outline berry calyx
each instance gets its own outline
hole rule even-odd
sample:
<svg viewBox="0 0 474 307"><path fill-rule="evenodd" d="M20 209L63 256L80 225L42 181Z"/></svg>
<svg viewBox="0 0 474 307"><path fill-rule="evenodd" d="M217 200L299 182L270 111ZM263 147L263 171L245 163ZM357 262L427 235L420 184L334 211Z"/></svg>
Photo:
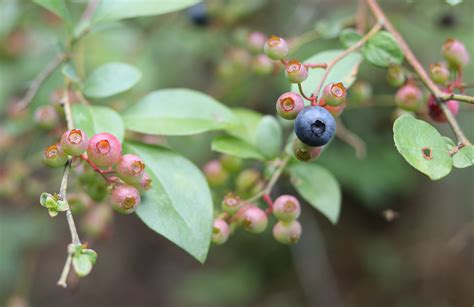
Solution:
<svg viewBox="0 0 474 307"><path fill-rule="evenodd" d="M295 132L299 140L306 145L316 147L327 144L335 134L336 126L335 120L331 113L322 107L316 106L307 106L298 115L295 122Z"/></svg>
<svg viewBox="0 0 474 307"><path fill-rule="evenodd" d="M100 167L109 167L116 163L120 160L122 153L122 147L120 141L116 137L109 133L99 133L95 135L90 139L88 148L87 149L88 158L95 164Z"/></svg>
<svg viewBox="0 0 474 307"><path fill-rule="evenodd" d="M249 204L239 210L238 215L241 222L242 227L248 232L255 234L262 233L266 228L268 223L268 219L264 211L254 205Z"/></svg>
<svg viewBox="0 0 474 307"><path fill-rule="evenodd" d="M291 92L286 92L279 96L276 103L276 110L279 115L283 118L289 120L295 119L298 114L304 107L304 103L303 99L299 94Z"/></svg>
<svg viewBox="0 0 474 307"><path fill-rule="evenodd" d="M312 147L307 145L303 143L297 138L293 141L293 145L292 147L294 156L299 160L303 162L307 162L315 159L319 157L321 153L322 149L322 147Z"/></svg>
<svg viewBox="0 0 474 307"><path fill-rule="evenodd" d="M465 65L469 62L470 58L468 53L463 43L455 39L450 38L442 45L442 54L450 66L454 67L454 68L458 69Z"/></svg>
<svg viewBox="0 0 474 307"><path fill-rule="evenodd" d="M287 63L285 70L285 74L288 80L292 83L300 83L307 79L308 75L308 70L304 64L297 60L292 60Z"/></svg>
<svg viewBox="0 0 474 307"><path fill-rule="evenodd" d="M300 216L301 210L300 204L297 198L291 195L282 195L277 198L273 204L273 213L277 219L281 221L288 222L295 220Z"/></svg>
<svg viewBox="0 0 474 307"><path fill-rule="evenodd" d="M444 113L441 108L438 104L435 97L431 94L428 99L428 113L431 119L437 122L447 122L447 119ZM459 102L455 100L450 100L445 102L444 102L448 107L452 114L455 116L458 114L459 108Z"/></svg>
<svg viewBox="0 0 474 307"><path fill-rule="evenodd" d="M130 154L126 154L121 157L116 167L117 175L125 182L131 184L136 184L140 182L144 173L145 165L142 159L136 155Z"/></svg>
<svg viewBox="0 0 474 307"><path fill-rule="evenodd" d="M411 111L417 111L421 104L423 98L423 94L421 90L416 86L412 84L408 83L400 88L395 95L395 102L398 107L404 110Z"/></svg>
<svg viewBox="0 0 474 307"><path fill-rule="evenodd" d="M273 35L265 42L263 49L265 54L270 58L274 60L280 60L284 58L287 54L288 52L288 44L283 38Z"/></svg>
<svg viewBox="0 0 474 307"><path fill-rule="evenodd" d="M45 149L44 154L44 163L51 167L61 167L65 165L67 161L67 155L64 153L59 144L55 144L50 146Z"/></svg>
<svg viewBox="0 0 474 307"><path fill-rule="evenodd" d="M213 244L220 245L224 244L227 240L230 234L230 229L228 223L222 219L218 218L214 220L213 224L211 240Z"/></svg>
<svg viewBox="0 0 474 307"><path fill-rule="evenodd" d="M127 185L118 185L112 190L111 195L112 205L115 210L121 213L125 214L129 214L135 211L137 206L139 205L141 200L140 195L137 189L131 186Z"/></svg>
<svg viewBox="0 0 474 307"><path fill-rule="evenodd" d="M89 140L86 134L82 130L78 129L72 129L63 133L61 140L61 147L65 153L71 156L79 156L84 153L87 149L89 144Z"/></svg>
<svg viewBox="0 0 474 307"><path fill-rule="evenodd" d="M283 244L293 244L298 242L301 236L302 230L301 224L295 220L288 223L280 221L275 224L273 228L273 235L275 239L279 242Z"/></svg>
<svg viewBox="0 0 474 307"><path fill-rule="evenodd" d="M262 52L263 48L264 45L266 41L266 37L263 33L256 31L249 34L247 42L247 45L250 51L256 54Z"/></svg>
<svg viewBox="0 0 474 307"><path fill-rule="evenodd" d="M229 213L227 214L233 215L241 208L242 204L239 197L233 193L231 192L226 195L225 196L222 202L221 206L223 211Z"/></svg>
<svg viewBox="0 0 474 307"><path fill-rule="evenodd" d="M227 172L222 166L222 165L219 160L211 160L203 166L203 172L209 184L209 185L214 187L223 185L227 180L229 176Z"/></svg>
<svg viewBox="0 0 474 307"><path fill-rule="evenodd" d="M429 70L430 78L436 83L443 85L448 81L449 75L450 74L449 70L445 64L443 63L434 63L429 66Z"/></svg>
<svg viewBox="0 0 474 307"><path fill-rule="evenodd" d="M273 70L274 68L274 64L271 60L270 58L263 54L260 54L254 58L253 65L254 70L257 74L262 75L266 75L270 74Z"/></svg>
<svg viewBox="0 0 474 307"><path fill-rule="evenodd" d="M344 86L342 82L338 82L340 83L331 83L326 86L323 91L322 98L323 99L324 99L326 105L333 106L338 106L345 102L347 94L346 88Z"/></svg>

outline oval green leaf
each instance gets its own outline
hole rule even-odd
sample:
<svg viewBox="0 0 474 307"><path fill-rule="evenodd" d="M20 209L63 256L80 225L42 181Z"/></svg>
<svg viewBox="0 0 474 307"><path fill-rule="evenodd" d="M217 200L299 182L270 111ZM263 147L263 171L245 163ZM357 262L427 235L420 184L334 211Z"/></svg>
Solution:
<svg viewBox="0 0 474 307"><path fill-rule="evenodd" d="M120 115L114 110L110 108L102 106L93 106L76 104L72 106L74 123L76 128L81 129L87 134L89 138L98 133L105 132L111 133L121 141L123 141L125 132L124 124Z"/></svg>
<svg viewBox="0 0 474 307"><path fill-rule="evenodd" d="M231 155L245 159L251 159L264 160L264 157L255 146L244 141L240 139L230 136L220 136L213 139L212 144L212 150L223 153Z"/></svg>
<svg viewBox="0 0 474 307"><path fill-rule="evenodd" d="M474 146L470 145L466 146L465 146L459 150L456 154L453 155L453 165L457 168L464 168L472 166L474 163Z"/></svg>
<svg viewBox="0 0 474 307"><path fill-rule="evenodd" d="M235 123L236 119L232 112L224 105L207 95L200 92L188 89L165 89L153 92L148 95L129 109L124 112L124 119L126 128L133 131L149 134L166 135L188 135L200 133L213 130L218 130L226 128Z"/></svg>
<svg viewBox="0 0 474 307"><path fill-rule="evenodd" d="M71 20L70 14L66 5L66 1L62 0L34 0L35 3L47 9L63 19L65 21L69 24Z"/></svg>
<svg viewBox="0 0 474 307"><path fill-rule="evenodd" d="M274 158L279 155L281 149L282 143L282 127L274 117L269 115L265 115L260 121L257 127L256 132L256 144L258 149L263 153L266 158L270 159Z"/></svg>
<svg viewBox="0 0 474 307"><path fill-rule="evenodd" d="M355 29L351 28L347 28L342 31L339 37L340 40L342 44L345 48L349 48L350 47L359 41L362 37Z"/></svg>
<svg viewBox="0 0 474 307"><path fill-rule="evenodd" d="M84 84L84 93L87 97L94 98L103 98L115 95L124 92L128 90L138 83L142 75L140 71L135 67L129 64L116 62L105 64L95 70L86 80Z"/></svg>
<svg viewBox="0 0 474 307"><path fill-rule="evenodd" d="M449 174L452 168L453 161L451 157L445 140L435 128L426 122L416 119L410 115L403 115L396 120L393 127L395 144L398 150L408 163L421 172L427 175L433 180L439 179Z"/></svg>
<svg viewBox="0 0 474 307"><path fill-rule="evenodd" d="M290 165L288 170L291 176L291 183L302 197L312 206L319 211L331 221L331 223L336 224L340 215L341 205L341 192L339 184L333 175L326 169L318 165L311 163L305 163L295 162Z"/></svg>
<svg viewBox="0 0 474 307"><path fill-rule="evenodd" d="M363 46L361 52L365 59L374 65L383 68L387 67L391 64L401 64L403 61L403 52L394 38L389 32L384 31L380 31L367 41Z"/></svg>
<svg viewBox="0 0 474 307"><path fill-rule="evenodd" d="M227 133L236 137L248 143L255 145L256 143L256 130L259 123L263 116L259 113L255 111L249 109L243 108L236 108L231 110L236 118L236 122L232 125L227 128L226 131Z"/></svg>
<svg viewBox="0 0 474 307"><path fill-rule="evenodd" d="M142 203L137 209L137 215L146 225L156 232L162 235L189 253L202 263L206 260L210 244L213 216L213 204L209 188L202 172L187 159L169 150L160 147L130 143L125 143L123 151L139 155L145 162L147 171L153 180L152 187L143 197Z"/></svg>
<svg viewBox="0 0 474 307"><path fill-rule="evenodd" d="M73 256L72 263L75 271L79 277L84 277L88 275L91 271L93 266L93 264L90 258L87 254L79 254Z"/></svg>

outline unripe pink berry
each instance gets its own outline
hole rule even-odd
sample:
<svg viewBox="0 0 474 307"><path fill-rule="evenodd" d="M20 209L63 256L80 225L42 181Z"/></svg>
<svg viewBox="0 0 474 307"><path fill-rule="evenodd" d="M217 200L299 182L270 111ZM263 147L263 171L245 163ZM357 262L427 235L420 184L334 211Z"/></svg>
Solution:
<svg viewBox="0 0 474 307"><path fill-rule="evenodd" d="M116 166L116 170L119 177L125 182L134 185L141 182L140 181L144 173L145 165L142 159L135 155L131 154L127 154L122 156Z"/></svg>
<svg viewBox="0 0 474 307"><path fill-rule="evenodd" d="M259 75L267 75L271 73L273 71L274 67L274 63L272 62L270 58L263 54L259 54L254 58L253 63L253 67L255 72Z"/></svg>
<svg viewBox="0 0 474 307"><path fill-rule="evenodd" d="M283 38L273 35L265 42L263 49L265 54L270 58L274 60L280 60L284 58L287 54L288 52L288 44Z"/></svg>
<svg viewBox="0 0 474 307"><path fill-rule="evenodd" d="M89 144L89 140L86 134L82 130L76 129L72 129L63 133L61 140L61 147L65 153L71 156L79 156L84 153L87 149Z"/></svg>
<svg viewBox="0 0 474 307"><path fill-rule="evenodd" d="M303 143L297 138L293 141L293 145L292 147L294 156L299 160L305 162L307 162L315 159L319 157L321 153L322 149L322 147L312 147L307 145Z"/></svg>
<svg viewBox="0 0 474 307"><path fill-rule="evenodd" d="M293 244L298 242L301 236L302 230L301 224L296 220L287 223L286 222L280 221L275 224L273 228L273 235L275 239L281 243L286 244Z"/></svg>
<svg viewBox="0 0 474 307"><path fill-rule="evenodd" d="M45 149L44 154L44 161L48 166L55 167L61 167L65 165L67 161L67 156L63 151L61 148L60 144L56 144L50 146Z"/></svg>
<svg viewBox="0 0 474 307"><path fill-rule="evenodd" d="M331 83L326 86L323 90L322 97L322 99L324 99L326 105L333 106L338 106L345 102L347 96L347 92L342 82L337 82L339 83Z"/></svg>
<svg viewBox="0 0 474 307"><path fill-rule="evenodd" d="M303 99L299 94L291 92L286 92L281 95L278 99L276 103L276 109L278 114L283 118L289 120L295 119L298 114L304 107L304 103Z"/></svg>
<svg viewBox="0 0 474 307"><path fill-rule="evenodd" d="M324 108L330 112L334 117L339 116L344 110L346 106L346 103L343 103L337 106L325 105L322 107Z"/></svg>
<svg viewBox="0 0 474 307"><path fill-rule="evenodd" d="M288 222L295 220L300 216L301 210L300 204L297 198L291 195L282 195L277 198L273 204L273 213L278 220Z"/></svg>
<svg viewBox="0 0 474 307"><path fill-rule="evenodd" d="M50 105L45 105L47 106L42 106L37 108L34 114L34 119L36 123L37 123L39 127L49 130L53 128L57 125L59 121L59 117L54 107Z"/></svg>
<svg viewBox="0 0 474 307"><path fill-rule="evenodd" d="M111 197L113 208L120 213L129 214L135 211L137 206L139 205L141 200L140 195L137 189L131 186L123 184L124 185L119 185L114 188L111 193Z"/></svg>
<svg viewBox="0 0 474 307"><path fill-rule="evenodd" d="M218 218L214 220L213 224L212 235L211 240L213 244L219 245L224 244L227 240L230 234L230 229L228 223L222 219Z"/></svg>
<svg viewBox="0 0 474 307"><path fill-rule="evenodd" d="M423 94L421 90L416 86L409 83L400 88L397 92L395 96L395 102L399 108L409 111L417 111L419 108L423 98Z"/></svg>
<svg viewBox="0 0 474 307"><path fill-rule="evenodd" d="M145 191L149 190L152 186L152 180L149 174L145 172L144 172L142 176L141 177L139 184L141 190Z"/></svg>
<svg viewBox="0 0 474 307"><path fill-rule="evenodd" d="M250 51L254 53L258 53L262 52L263 48L264 45L266 41L266 37L263 33L255 31L255 32L250 33L248 37L247 44Z"/></svg>
<svg viewBox="0 0 474 307"><path fill-rule="evenodd" d="M372 95L372 88L370 84L366 81L362 80L357 80L351 88L351 90L349 94L349 103L354 104L362 104L366 103L371 99Z"/></svg>
<svg viewBox="0 0 474 307"><path fill-rule="evenodd" d="M396 64L391 64L388 69L387 72L387 80L390 85L394 87L398 87L402 86L405 82L406 79L405 75L401 66Z"/></svg>
<svg viewBox="0 0 474 307"><path fill-rule="evenodd" d="M122 154L122 147L120 141L116 137L109 133L103 132L95 135L90 139L88 148L87 149L88 158L99 167L109 167L118 162Z"/></svg>
<svg viewBox="0 0 474 307"><path fill-rule="evenodd" d="M254 205L246 205L245 207L241 208L237 214L241 222L244 229L248 232L256 234L261 233L266 229L268 223L268 219L264 211Z"/></svg>
<svg viewBox="0 0 474 307"><path fill-rule="evenodd" d="M254 169L246 169L241 172L237 177L235 181L235 185L238 193L240 194L244 192L246 192L253 188L259 182L261 178L261 173Z"/></svg>
<svg viewBox="0 0 474 307"><path fill-rule="evenodd" d="M430 78L436 83L443 85L448 81L450 72L449 71L449 70L444 63L435 63L430 65L429 70Z"/></svg>
<svg viewBox="0 0 474 307"><path fill-rule="evenodd" d="M447 122L447 119L444 113L441 108L438 104L435 97L431 94L428 99L428 112L431 119L437 122ZM452 114L455 116L458 114L459 108L459 102L455 100L450 100L445 102L444 102L448 107Z"/></svg>
<svg viewBox="0 0 474 307"><path fill-rule="evenodd" d="M227 180L229 176L227 172L222 166L222 165L219 160L211 160L203 166L203 172L209 184L209 185L214 187L223 185Z"/></svg>
<svg viewBox="0 0 474 307"><path fill-rule="evenodd" d="M463 43L455 39L450 38L442 45L442 54L450 66L457 68L464 66L469 62L470 58L468 53Z"/></svg>
<svg viewBox="0 0 474 307"><path fill-rule="evenodd" d="M235 194L231 192L226 195L225 196L222 202L221 206L223 211L229 213L227 214L233 215L241 208L242 204L240 199L239 196L235 195Z"/></svg>
<svg viewBox="0 0 474 307"><path fill-rule="evenodd" d="M304 64L297 60L292 60L287 63L285 70L285 73L288 80L292 83L300 83L307 79L308 75L308 70Z"/></svg>

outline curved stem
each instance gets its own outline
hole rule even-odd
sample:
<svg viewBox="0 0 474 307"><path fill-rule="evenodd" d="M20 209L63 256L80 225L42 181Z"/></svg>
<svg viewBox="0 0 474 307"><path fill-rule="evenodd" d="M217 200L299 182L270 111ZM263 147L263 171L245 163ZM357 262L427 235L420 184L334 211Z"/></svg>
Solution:
<svg viewBox="0 0 474 307"><path fill-rule="evenodd" d="M358 135L354 133L346 127L343 123L341 119L336 117L336 125L337 127L336 132L336 136L340 139L348 144L353 147L356 153L356 157L359 159L363 159L366 155L367 150L366 149L366 145L364 141Z"/></svg>

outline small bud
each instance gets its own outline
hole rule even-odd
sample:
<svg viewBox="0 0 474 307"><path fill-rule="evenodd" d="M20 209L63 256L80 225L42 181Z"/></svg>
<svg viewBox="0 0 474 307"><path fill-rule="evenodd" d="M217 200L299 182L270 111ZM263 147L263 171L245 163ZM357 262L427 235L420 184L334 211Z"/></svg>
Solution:
<svg viewBox="0 0 474 307"><path fill-rule="evenodd" d="M431 119L437 122L447 122L447 119L444 113L441 108L438 104L435 97L431 94L428 99L428 113ZM445 102L444 102L448 107L452 114L455 116L458 114L459 108L459 102L454 100L450 100Z"/></svg>
<svg viewBox="0 0 474 307"><path fill-rule="evenodd" d="M223 185L227 180L229 176L227 172L222 166L219 160L211 160L203 166L203 172L210 186L215 187Z"/></svg>
<svg viewBox="0 0 474 307"><path fill-rule="evenodd" d="M443 44L442 49L442 54L450 66L456 68L460 68L468 63L470 59L467 51L463 43L455 39L450 38Z"/></svg>
<svg viewBox="0 0 474 307"><path fill-rule="evenodd" d="M237 177L235 181L235 185L238 193L240 194L242 192L246 192L252 188L260 179L261 178L260 174L257 170L251 169L246 169L241 172Z"/></svg>
<svg viewBox="0 0 474 307"><path fill-rule="evenodd" d="M307 79L308 75L308 71L305 65L300 62L297 60L292 60L287 63L285 70L285 73L288 80L292 83L300 83Z"/></svg>
<svg viewBox="0 0 474 307"><path fill-rule="evenodd" d="M37 108L34 114L34 120L37 125L41 128L48 130L52 129L53 128L57 125L59 121L59 117L54 107L50 105L45 105L47 106L42 106Z"/></svg>
<svg viewBox="0 0 474 307"><path fill-rule="evenodd" d="M239 210L242 205L239 196L235 195L235 194L231 192L226 195L225 196L222 202L221 206L223 211L229 213L227 214L233 215Z"/></svg>
<svg viewBox="0 0 474 307"><path fill-rule="evenodd" d="M357 80L351 88L351 90L349 94L349 102L352 104L366 104L371 99L372 95L372 89L371 84L367 82L362 80Z"/></svg>
<svg viewBox="0 0 474 307"><path fill-rule="evenodd" d="M90 140L89 145L87 149L88 158L99 167L109 167L119 161L121 157L122 153L122 147L120 141L116 137L109 133L99 133L93 136Z"/></svg>
<svg viewBox="0 0 474 307"><path fill-rule="evenodd" d="M303 99L299 94L291 92L286 92L281 95L278 99L276 103L276 109L278 114L284 119L291 120L295 119L298 114L304 107L304 103Z"/></svg>
<svg viewBox="0 0 474 307"><path fill-rule="evenodd" d="M263 33L255 31L255 32L250 33L247 40L247 45L250 51L254 53L258 53L262 52L263 48L264 45L266 41L266 37Z"/></svg>
<svg viewBox="0 0 474 307"><path fill-rule="evenodd" d="M240 209L237 215L244 229L248 232L256 234L261 233L266 229L268 223L268 219L264 211L254 205L249 204Z"/></svg>
<svg viewBox="0 0 474 307"><path fill-rule="evenodd" d="M387 80L389 84L390 85L394 87L398 87L402 86L405 82L406 78L402 68L400 65L394 64L390 64L387 73Z"/></svg>
<svg viewBox="0 0 474 307"><path fill-rule="evenodd" d="M277 219L281 221L288 222L295 220L300 216L301 210L300 204L297 198L291 195L283 195L278 197L273 204L273 213Z"/></svg>
<svg viewBox="0 0 474 307"><path fill-rule="evenodd" d="M284 58L287 54L289 49L287 43L283 38L272 35L265 43L263 49L265 54L270 58L274 60L280 60Z"/></svg>
<svg viewBox="0 0 474 307"><path fill-rule="evenodd" d="M443 85L448 81L450 72L444 63L433 63L435 64L431 64L429 68L430 78L436 83Z"/></svg>
<svg viewBox="0 0 474 307"><path fill-rule="evenodd" d="M129 214L135 211L137 206L139 205L141 200L139 193L137 189L131 186L127 185L119 185L114 188L111 193L111 197L113 208L120 213Z"/></svg>
<svg viewBox="0 0 474 307"><path fill-rule="evenodd" d="M266 75L270 74L273 70L274 68L274 64L271 60L270 58L263 54L258 54L254 59L252 64L255 72L259 75Z"/></svg>
<svg viewBox="0 0 474 307"><path fill-rule="evenodd" d="M292 145L294 155L297 159L301 161L306 162L313 160L319 157L321 153L322 149L322 147L312 147L307 145L303 143L297 138L293 141L293 147Z"/></svg>
<svg viewBox="0 0 474 307"><path fill-rule="evenodd" d="M62 150L60 145L59 144L55 144L50 146L45 149L44 154L44 163L51 167L61 167L65 165L67 161L67 156Z"/></svg>
<svg viewBox="0 0 474 307"><path fill-rule="evenodd" d="M288 223L280 221L275 224L273 228L273 235L276 240L283 244L293 244L298 242L301 236L302 230L301 224L296 220L295 220Z"/></svg>
<svg viewBox="0 0 474 307"><path fill-rule="evenodd" d="M144 174L145 165L143 160L139 157L135 155L131 154L127 154L122 156L116 166L116 170L119 177L125 182L134 185L139 184L143 174Z"/></svg>
<svg viewBox="0 0 474 307"><path fill-rule="evenodd" d="M423 94L421 90L416 86L409 83L402 87L398 90L395 96L395 102L397 106L404 110L411 111L417 111L421 104L423 98Z"/></svg>
<svg viewBox="0 0 474 307"><path fill-rule="evenodd" d="M338 82L340 83L331 83L326 86L323 91L322 98L325 102L326 105L333 106L338 106L345 102L345 101L347 94L346 88L344 86L342 82Z"/></svg>
<svg viewBox="0 0 474 307"><path fill-rule="evenodd" d="M224 244L227 240L230 234L230 229L228 223L222 219L218 218L219 219L215 219L213 223L212 236L211 240L213 244L220 245Z"/></svg>
<svg viewBox="0 0 474 307"><path fill-rule="evenodd" d="M225 154L220 157L220 161L223 168L228 171L233 173L237 172L242 168L243 160L235 156Z"/></svg>
<svg viewBox="0 0 474 307"><path fill-rule="evenodd" d="M87 149L89 144L89 140L86 134L82 130L76 129L65 131L61 138L61 147L65 153L71 156L79 156L83 154Z"/></svg>

